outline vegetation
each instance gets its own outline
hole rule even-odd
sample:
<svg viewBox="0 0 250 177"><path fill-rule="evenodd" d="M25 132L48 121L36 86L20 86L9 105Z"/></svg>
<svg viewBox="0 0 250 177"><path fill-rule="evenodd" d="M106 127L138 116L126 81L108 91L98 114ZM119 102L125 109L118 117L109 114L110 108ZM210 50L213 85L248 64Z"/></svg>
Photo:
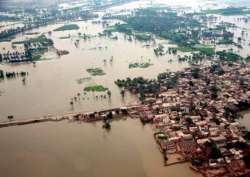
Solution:
<svg viewBox="0 0 250 177"><path fill-rule="evenodd" d="M101 76L107 74L100 68L91 68L87 69L87 72L91 74L93 76Z"/></svg>
<svg viewBox="0 0 250 177"><path fill-rule="evenodd" d="M0 41L4 41L13 39L17 34L37 28L43 26L49 25L49 24L62 21L62 22L76 20L86 20L94 18L98 16L94 14L88 10L80 8L76 8L66 9L62 11L57 7L52 7L54 8L49 8L46 10L39 8L29 9L25 8L21 11L16 11L16 9L12 9L8 9L8 11L12 11L13 10L13 13L18 14L17 16L6 16L1 15L0 20L19 20L21 19L24 25L23 27L14 27L0 32Z"/></svg>
<svg viewBox="0 0 250 177"><path fill-rule="evenodd" d="M250 169L250 155L245 155L243 158L243 159L245 163L247 168Z"/></svg>
<svg viewBox="0 0 250 177"><path fill-rule="evenodd" d="M226 16L239 15L243 15L250 14L250 10L245 8L237 7L230 7L222 9L208 10L204 11L205 13L210 14L217 14Z"/></svg>
<svg viewBox="0 0 250 177"><path fill-rule="evenodd" d="M148 80L141 77L138 77L133 79L127 78L126 80L122 80L118 79L115 83L118 87L127 89L135 93L139 93L140 92L141 94L149 92L158 92L160 88L159 87L159 83L155 80Z"/></svg>
<svg viewBox="0 0 250 177"><path fill-rule="evenodd" d="M210 47L211 46L201 45L195 45L192 47L177 47L176 49L182 52L194 52L196 51L205 56L212 57L215 53L215 52L214 48Z"/></svg>
<svg viewBox="0 0 250 177"><path fill-rule="evenodd" d="M152 39L151 35L146 33L135 33L136 40L137 39L140 41L148 41Z"/></svg>
<svg viewBox="0 0 250 177"><path fill-rule="evenodd" d="M130 63L129 65L129 69L136 68L147 68L151 66L152 65L154 65L148 62L140 63L136 62L134 63Z"/></svg>
<svg viewBox="0 0 250 177"><path fill-rule="evenodd" d="M248 131L244 136L244 137L246 140L250 140L250 132Z"/></svg>
<svg viewBox="0 0 250 177"><path fill-rule="evenodd" d="M94 86L89 86L84 88L84 91L89 92L104 92L109 90L109 89L101 85L92 85Z"/></svg>
<svg viewBox="0 0 250 177"><path fill-rule="evenodd" d="M40 35L34 38L31 38L27 40L22 41L12 42L12 44L25 44L30 45L28 46L34 45L34 47L38 47L51 46L53 45L53 40L52 40L48 38L44 35Z"/></svg>
<svg viewBox="0 0 250 177"><path fill-rule="evenodd" d="M4 78L4 74L3 70L0 70L0 79L3 79Z"/></svg>
<svg viewBox="0 0 250 177"><path fill-rule="evenodd" d="M83 78L77 79L77 83L80 84L82 84L83 83L91 80L91 77L87 77Z"/></svg>
<svg viewBox="0 0 250 177"><path fill-rule="evenodd" d="M157 56L161 56L165 54L166 52L164 50L164 46L160 44L159 44L157 48L155 49L154 50L155 55Z"/></svg>
<svg viewBox="0 0 250 177"><path fill-rule="evenodd" d="M70 35L66 36L62 36L58 38L60 39L70 39Z"/></svg>
<svg viewBox="0 0 250 177"><path fill-rule="evenodd" d="M189 117L185 119L187 120L186 121L188 125L192 125L193 124L193 120Z"/></svg>
<svg viewBox="0 0 250 177"><path fill-rule="evenodd" d="M164 38L170 40L174 42L180 46L191 46L198 43L198 31L194 30L188 30L193 29L197 27L199 28L201 24L191 16L187 15L185 16L181 16L177 15L177 13L172 11L168 11L168 12L153 8L148 8L146 9L140 9L136 11L133 15L127 16L118 16L112 18L117 18L124 21L126 24L117 24L111 28L110 32L118 31L129 35L133 34L133 31L145 33L151 33ZM191 35L189 34L191 31Z"/></svg>
<svg viewBox="0 0 250 177"><path fill-rule="evenodd" d="M245 61L250 62L250 56L249 56L245 58Z"/></svg>
<svg viewBox="0 0 250 177"><path fill-rule="evenodd" d="M4 78L11 79L19 77L24 77L28 76L28 72L20 71L22 72L5 72L2 70L0 70L0 79L6 79Z"/></svg>
<svg viewBox="0 0 250 177"><path fill-rule="evenodd" d="M176 85L177 81L178 83L179 73L163 72L165 73L160 73L157 78L158 79L144 79L143 77L139 77L131 79L131 78L124 79L122 80L118 79L115 83L119 88L128 90L133 93L138 94L141 101L144 101L145 95L145 94L150 93L154 93L156 96L160 91L160 86L168 88L172 88ZM124 92L122 89L121 93Z"/></svg>
<svg viewBox="0 0 250 177"><path fill-rule="evenodd" d="M203 159L195 157L192 157L191 161L192 165L197 166L197 167L202 166L202 165L204 161Z"/></svg>
<svg viewBox="0 0 250 177"><path fill-rule="evenodd" d="M196 79L198 79L200 76L200 68L193 68L191 71L192 76Z"/></svg>
<svg viewBox="0 0 250 177"><path fill-rule="evenodd" d="M231 62L235 62L243 59L241 56L232 52L220 51L219 51L215 53L217 54L215 55L218 55L220 60Z"/></svg>
<svg viewBox="0 0 250 177"><path fill-rule="evenodd" d="M210 72L218 75L223 75L225 72L219 64L212 64L210 70Z"/></svg>
<svg viewBox="0 0 250 177"><path fill-rule="evenodd" d="M218 94L220 90L216 85L212 85L210 88L211 96L212 99L216 99L218 96Z"/></svg>
<svg viewBox="0 0 250 177"><path fill-rule="evenodd" d="M33 61L38 61L42 60L42 56L40 55L34 55L32 58Z"/></svg>
<svg viewBox="0 0 250 177"><path fill-rule="evenodd" d="M65 25L55 29L52 31L61 31L74 30L78 30L79 28L80 27L76 24L65 24Z"/></svg>
<svg viewBox="0 0 250 177"><path fill-rule="evenodd" d="M220 150L216 144L212 142L206 142L205 144L207 148L208 153L208 157L212 159L217 159L222 157L221 151Z"/></svg>
<svg viewBox="0 0 250 177"><path fill-rule="evenodd" d="M24 44L26 58L30 61L37 61L42 59L42 54L48 50L48 48L53 46L54 44L53 40L52 40L48 38L44 35L39 35L39 36L22 41L13 42L12 45L19 44Z"/></svg>

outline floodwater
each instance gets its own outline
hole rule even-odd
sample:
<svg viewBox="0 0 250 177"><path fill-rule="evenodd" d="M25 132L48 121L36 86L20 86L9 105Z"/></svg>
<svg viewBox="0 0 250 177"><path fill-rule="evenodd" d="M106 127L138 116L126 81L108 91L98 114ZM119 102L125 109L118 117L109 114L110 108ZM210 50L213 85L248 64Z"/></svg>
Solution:
<svg viewBox="0 0 250 177"><path fill-rule="evenodd" d="M157 39L155 44L150 43L150 47L146 47L146 43L135 41L131 42L125 39L122 34L117 34L118 40L102 37L93 37L88 40L81 39L78 46L74 44L79 38L78 33L85 33L89 35L96 35L104 30L102 24L94 24L90 21L86 22L73 22L80 26L80 30L58 32L54 32L49 37L53 39L56 48L62 50L68 50L71 54L58 58L54 52L48 52L44 57L49 60L38 62L35 67L31 64L17 65L0 65L0 69L7 71L14 71L18 72L23 71L29 72L29 76L24 86L21 79L7 80L0 83L0 121L4 121L8 115L14 115L15 119L23 119L51 114L63 114L63 113L84 111L85 112L122 106L136 103L137 99L136 97L127 93L124 99L120 96L120 91L114 83L115 80L130 77L143 76L147 78L155 78L159 73L167 70L178 71L189 65L184 63L181 64L177 62L177 56L171 55L167 55L160 57L155 56L153 50L159 43L163 43L166 47L172 45L163 40ZM250 55L249 50L250 39L248 34L250 34L250 22L245 22L237 17L220 17L216 23L219 21L237 23L238 28L232 29L235 34L235 39L236 43L238 37L242 37L242 43L243 48L239 49L235 46L216 46L219 50L231 48L245 57ZM75 103L73 107L69 104L71 99L75 97L78 93L82 94L84 87L93 84L100 84L109 88L112 93L111 99L95 100L95 94L90 93L86 96L82 97ZM101 67L107 75L92 77L90 81L80 84L76 83L78 79L89 77L91 76L85 70L93 67ZM108 11L113 12L121 7L130 9L133 8L143 7L152 2L147 0L133 2L122 6L112 7ZM145 69L129 69L128 66L130 62L147 62L148 60L154 65ZM48 36L48 32L64 24L55 24L29 31L34 33L39 32L40 34L44 33ZM205 1L189 0L192 7L201 6L205 3L212 3L209 1ZM10 50L11 46L8 42L4 42L0 44L0 50ZM14 41L20 41L26 38L34 37L36 35L19 35ZM172 4L171 6L187 4L179 0ZM161 2L167 5L171 5L170 1L166 0ZM61 38L70 35L72 37L68 39L61 39ZM109 62L110 57L114 57L113 62ZM242 35L242 30L246 32ZM106 64L102 61L106 59ZM160 3L156 1L155 4Z"/></svg>
<svg viewBox="0 0 250 177"><path fill-rule="evenodd" d="M110 132L102 129L102 123L91 124L81 123L83 124L66 122L54 123L48 123L0 129L0 140L1 144L0 149L0 175L6 177L26 177L30 176L41 177L117 177L199 177L202 176L190 170L188 163L184 164L167 167L163 166L163 158L154 141L152 130L150 126L142 126L139 120L133 120L129 118L126 120L121 120L113 122Z"/></svg>
<svg viewBox="0 0 250 177"><path fill-rule="evenodd" d="M167 69L174 71L180 70L189 65L177 62L177 56L169 55L158 57L154 55L153 49L157 44L162 43L169 46L168 42L157 39L156 44L150 44L151 47L146 47L144 43L136 41L129 42L122 34L117 34L119 40L95 37L85 41L81 39L77 47L75 43L79 32L94 35L104 30L101 24L94 24L90 22L76 22L81 28L76 31L53 32L51 36L57 49L68 50L71 54L58 58L52 50L44 56L47 60L38 62L36 64L8 65L0 65L0 69L19 72L24 70L29 73L25 86L20 79L6 80L0 83L0 121L6 121L7 115L13 115L18 120L50 114L56 115L71 112L81 112L93 111L137 103L137 97L126 93L124 100L120 94L120 90L115 86L114 81L120 78L143 76L147 78L153 78ZM102 129L102 123L91 124L66 122L54 123L46 123L0 129L0 176L8 177L111 177L195 177L200 175L190 170L188 163L164 168L162 157L153 138L153 132L151 126L142 126L138 120L127 119L113 122L111 132ZM84 87L93 84L100 84L109 88L112 93L111 99L95 100L96 94L90 93L85 96L82 95ZM150 61L154 65L146 69L128 69L129 63L133 62ZM101 67L107 75L92 77L85 70L94 67ZM46 33L62 25L62 23L36 29L30 32ZM69 100L81 92L81 96L72 108ZM0 50L8 50L12 47L7 43L0 43ZM200 8L204 6L196 4L197 0L189 0L187 4ZM140 7L143 1L139 1L139 4L128 4L122 8ZM19 35L15 41L20 41L28 37L32 37L36 35ZM79 84L76 80L87 77L91 77L90 81ZM69 34L73 37L67 39L59 39ZM182 6L181 1L177 0L175 6ZM214 6L214 1L206 1L209 5ZM120 7L110 9L110 11L119 9ZM113 56L113 62L108 61ZM147 5L152 2L146 1ZM106 64L102 61L106 59ZM170 1L166 0L167 5Z"/></svg>
<svg viewBox="0 0 250 177"><path fill-rule="evenodd" d="M243 118L239 119L239 122L249 130L250 130L250 119L249 121L250 117L250 111L246 111L242 113Z"/></svg>
<svg viewBox="0 0 250 177"><path fill-rule="evenodd" d="M23 85L21 79L7 80L0 83L0 90L3 94L0 97L0 120L6 120L7 115L14 115L16 119L23 119L51 114L61 114L69 112L75 112L82 111L86 112L115 107L119 107L128 104L133 104L137 101L136 97L127 93L123 100L120 94L120 91L114 83L115 80L130 77L142 76L150 78L156 77L159 72L163 72L167 69L175 71L187 66L187 64L180 64L176 61L177 56L171 56L155 57L152 46L149 48L145 47L145 44L137 41L130 42L124 39L124 35L118 34L118 40L111 39L103 37L94 37L86 41L80 39L79 46L75 47L75 43L79 38L77 37L79 32L91 35L95 35L103 31L102 24L93 24L91 21L87 22L76 22L81 28L77 31L53 32L50 37L54 40L56 49L67 50L71 53L59 58L51 52L43 56L49 60L38 62L35 67L33 64L13 65L0 65L0 69L7 71L23 71L30 72L25 85ZM83 94L84 87L92 84L101 84L110 89L112 93L111 99L95 99L96 94L90 93L86 96L81 96L80 100L75 103L73 107L69 104L71 99L79 93ZM81 78L92 77L86 72L86 68L101 67L107 75L93 77L90 81L80 84L76 81ZM146 62L149 61L154 65L146 69L129 69L128 66L130 62ZM57 24L31 31L43 33L50 31L63 24ZM17 36L16 42L25 39L27 36ZM59 37L66 37L69 33L72 37L69 39L62 39ZM6 51L8 47L7 42L2 44L1 48L5 47ZM109 61L113 55L113 62ZM159 43L167 42L158 40ZM174 62L168 62L171 58ZM106 58L106 63L103 62Z"/></svg>

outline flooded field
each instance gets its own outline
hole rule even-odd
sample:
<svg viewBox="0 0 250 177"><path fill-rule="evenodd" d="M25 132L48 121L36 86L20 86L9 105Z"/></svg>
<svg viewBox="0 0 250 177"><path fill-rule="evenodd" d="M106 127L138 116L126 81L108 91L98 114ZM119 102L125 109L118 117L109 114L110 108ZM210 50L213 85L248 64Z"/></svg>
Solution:
<svg viewBox="0 0 250 177"><path fill-rule="evenodd" d="M87 40L80 40L79 44L76 48L75 42L78 38L78 32L85 33L91 35L96 35L103 30L101 24L92 24L90 20L89 22L76 22L80 27L79 31L65 32L53 32L50 37L53 39L55 47L61 50L69 50L69 55L59 57L49 51L44 57L49 60L37 62L35 66L33 64L11 65L1 65L0 67L7 71L25 71L30 73L24 86L20 80L8 80L1 82L0 87L2 94L0 101L0 119L5 120L7 115L13 114L18 119L41 116L49 114L57 114L75 111L94 111L106 108L117 107L131 103L135 104L136 98L128 93L123 100L120 94L120 90L115 86L114 81L120 78L143 76L150 78L156 77L158 73L163 72L167 69L174 71L184 68L188 64L181 64L176 61L177 56L170 56L156 57L152 47L146 47L145 44L138 41L131 41L125 40L123 35L118 34L118 40L102 37L94 37ZM89 94L76 103L73 107L69 104L71 99L79 93L83 93L84 86L94 83L101 84L109 88L112 93L111 99L99 100L95 100L94 94ZM145 69L129 69L128 66L130 62L148 61L149 60L154 64L150 67ZM86 72L86 68L101 67L107 75L101 76L96 76L92 77ZM62 24L45 27L31 31L43 33L51 31ZM87 77L91 77L90 81L79 84L76 80ZM24 40L27 36L18 36L16 41ZM72 37L68 39L61 39L60 37L67 36L69 33ZM9 46L5 43L1 43L1 48ZM157 41L160 43L166 43L166 41ZM111 57L113 57L113 61L109 62ZM168 62L171 58L174 62Z"/></svg>

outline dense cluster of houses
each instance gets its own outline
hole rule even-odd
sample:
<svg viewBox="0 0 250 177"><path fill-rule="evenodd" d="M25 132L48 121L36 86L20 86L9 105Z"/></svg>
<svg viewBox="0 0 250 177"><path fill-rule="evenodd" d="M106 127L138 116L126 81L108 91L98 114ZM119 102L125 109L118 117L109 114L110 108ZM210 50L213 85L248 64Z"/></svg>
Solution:
<svg viewBox="0 0 250 177"><path fill-rule="evenodd" d="M155 128L155 138L161 149L167 164L168 155L177 153L182 155L185 159L191 161L197 171L201 172L205 176L240 176L249 173L244 160L244 156L250 152L245 151L249 148L248 142L245 137L246 129L240 125L237 120L239 111L249 108L250 104L250 63L223 63L215 67L224 72L217 72L212 66L200 68L198 77L193 77L192 72L193 68L189 68L184 71L176 84L175 88L169 89L162 87L160 94L146 94L143 106L140 111L141 119L144 122L152 122Z"/></svg>

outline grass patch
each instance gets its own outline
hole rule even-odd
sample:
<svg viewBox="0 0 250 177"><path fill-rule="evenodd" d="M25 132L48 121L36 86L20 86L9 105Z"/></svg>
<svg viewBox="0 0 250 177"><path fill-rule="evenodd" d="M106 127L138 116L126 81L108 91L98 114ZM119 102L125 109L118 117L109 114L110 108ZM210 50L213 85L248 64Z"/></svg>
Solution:
<svg viewBox="0 0 250 177"><path fill-rule="evenodd" d="M90 69L85 70L93 76L101 76L107 74L100 68L88 68Z"/></svg>
<svg viewBox="0 0 250 177"><path fill-rule="evenodd" d="M74 24L66 24L62 26L53 30L54 31L63 31L72 30L76 30L80 29L78 25Z"/></svg>
<svg viewBox="0 0 250 177"><path fill-rule="evenodd" d="M104 92L109 90L109 89L101 85L92 85L94 86L89 86L84 88L84 91L89 92Z"/></svg>

